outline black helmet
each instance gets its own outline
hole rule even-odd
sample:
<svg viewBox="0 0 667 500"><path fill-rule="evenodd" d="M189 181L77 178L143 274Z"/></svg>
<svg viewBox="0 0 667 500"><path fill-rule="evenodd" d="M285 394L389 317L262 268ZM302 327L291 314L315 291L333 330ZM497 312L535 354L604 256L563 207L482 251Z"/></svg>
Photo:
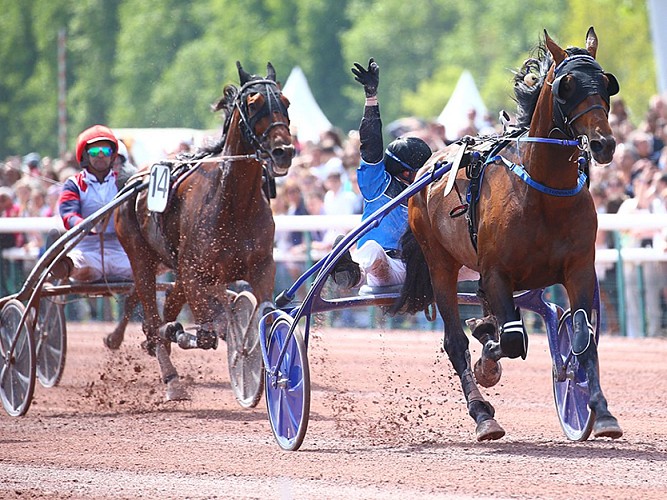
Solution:
<svg viewBox="0 0 667 500"><path fill-rule="evenodd" d="M386 169L391 175L400 176L406 170L414 172L421 168L430 157L432 153L430 147L422 139L414 137L404 137L395 140L389 144L384 153L384 161Z"/></svg>

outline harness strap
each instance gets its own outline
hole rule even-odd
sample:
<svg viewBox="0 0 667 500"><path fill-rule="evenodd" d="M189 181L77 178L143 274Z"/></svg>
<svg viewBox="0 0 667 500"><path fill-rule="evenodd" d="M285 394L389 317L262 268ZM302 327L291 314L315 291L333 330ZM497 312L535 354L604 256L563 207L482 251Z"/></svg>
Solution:
<svg viewBox="0 0 667 500"><path fill-rule="evenodd" d="M573 196L579 193L586 184L587 180L587 175L581 170L579 174L576 187L569 189L558 189L549 187L534 180L525 169L522 165L518 165L509 161L500 155L497 155L487 160L487 163L503 162L510 171L516 175L523 181L531 187L545 194L558 197L566 197Z"/></svg>

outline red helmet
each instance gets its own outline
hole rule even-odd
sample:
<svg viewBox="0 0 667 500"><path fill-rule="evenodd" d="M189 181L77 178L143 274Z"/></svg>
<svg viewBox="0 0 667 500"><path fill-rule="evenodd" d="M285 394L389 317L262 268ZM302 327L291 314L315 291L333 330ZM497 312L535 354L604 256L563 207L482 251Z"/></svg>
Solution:
<svg viewBox="0 0 667 500"><path fill-rule="evenodd" d="M76 158L79 163L82 163L86 145L100 141L107 141L111 143L113 148L112 159L116 156L118 149L118 142L113 132L108 127L101 125L95 125L85 130L78 136L76 148Z"/></svg>

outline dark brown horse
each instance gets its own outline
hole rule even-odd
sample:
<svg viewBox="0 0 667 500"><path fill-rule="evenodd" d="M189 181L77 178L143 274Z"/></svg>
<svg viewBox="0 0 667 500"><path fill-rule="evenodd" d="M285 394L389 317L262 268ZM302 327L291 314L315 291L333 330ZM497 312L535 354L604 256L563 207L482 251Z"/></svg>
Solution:
<svg viewBox="0 0 667 500"><path fill-rule="evenodd" d="M560 283L566 288L574 320L573 353L585 370L590 392L589 405L595 417L594 436L620 437L623 431L609 411L600 386L597 349L592 308L597 281L594 265L597 218L592 198L586 185L586 161L589 151L599 164L610 163L616 145L607 119L610 96L618 92L616 77L604 71L594 59L599 41L592 27L587 33L585 50L578 48L561 49L547 34L536 58L528 60L515 77L519 130L502 138L471 138L469 145L455 144L433 155L420 174L439 161L452 161L461 147L466 147L467 168L458 171L455 190L445 193L446 177L422 190L409 201L410 231L403 237L403 255L408 265L406 283L394 311L418 312L435 302L445 324L444 347L461 381L469 412L476 423L477 440L499 439L505 432L494 418L494 407L483 398L477 383L489 388L500 379L500 357L526 357L528 338L513 297L514 291L537 289ZM488 318L475 329L474 335L484 346L473 377L467 338L460 324L457 299L457 274L463 265L481 274L479 295ZM467 217L457 217L467 208Z"/></svg>
<svg viewBox="0 0 667 500"><path fill-rule="evenodd" d="M227 339L228 354L233 359L235 350L244 356L252 349L261 366L261 353L258 345L246 346L242 338L230 346L230 329L238 336L258 330L258 315L271 306L275 273L273 256L274 224L266 187L268 179L287 174L294 152L289 126L288 102L278 87L274 68L269 62L267 78L250 75L237 63L241 88L228 84L214 110L225 110L225 120L221 142L207 151L172 185L166 209L161 213L148 211L148 192L141 192L133 202L124 203L116 211L116 232L131 261L137 293L145 311L143 325L148 351L157 356L162 379L167 386L167 399L184 399L188 396L170 359L171 342L177 342L183 348L215 348L219 338ZM173 290L167 295L161 320L156 303L156 272L165 265L177 274ZM175 320L185 302L189 305L198 325L196 333L185 332ZM248 282L252 294L245 292L238 295L227 290L229 284L238 281ZM261 369L253 377L262 378Z"/></svg>

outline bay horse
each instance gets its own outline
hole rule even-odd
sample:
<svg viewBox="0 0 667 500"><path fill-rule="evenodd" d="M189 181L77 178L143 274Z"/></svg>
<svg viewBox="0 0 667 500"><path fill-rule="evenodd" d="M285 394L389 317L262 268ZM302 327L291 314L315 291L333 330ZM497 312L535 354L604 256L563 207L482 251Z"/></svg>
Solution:
<svg viewBox="0 0 667 500"><path fill-rule="evenodd" d="M463 147L468 148L457 174L454 189L445 193L446 176L422 190L409 200L409 228L402 240L408 278L391 312L416 312L428 309L434 301L445 325L443 346L461 382L470 416L475 420L477 441L500 439L506 432L494 419L495 408L484 398L477 384L490 388L500 379L500 357L525 358L529 339L512 295L515 291L544 288L559 283L565 287L573 315L572 351L585 371L590 393L589 405L594 415L594 436L620 438L622 430L608 409L599 381L598 354L591 314L598 279L594 267L597 214L586 182L587 160L590 154L600 165L610 163L616 145L608 120L610 97L620 90L615 76L602 70L595 58L599 41L592 27L587 31L585 48L560 48L545 31L535 58L528 59L513 79L519 129L498 136L472 137L434 153L418 175L423 174L439 162L451 161ZM480 273L479 294L486 318L476 323L473 335L483 344L482 355L472 371L468 340L460 322L457 298L457 274L463 265Z"/></svg>
<svg viewBox="0 0 667 500"><path fill-rule="evenodd" d="M236 62L241 86L226 85L222 97L214 107L214 111L224 110L225 118L221 140L196 158L196 162L171 187L166 208L162 213L148 211L147 191L140 192L134 200L119 206L116 212L116 232L131 262L137 295L144 309L143 330L146 336L145 348L157 357L162 381L167 385L167 400L181 400L189 397L170 358L171 342L177 342L181 348L217 348L218 338L225 339L229 328L258 330L258 318L272 303L275 274L273 251L275 227L265 182L287 174L295 151L289 127L288 102L276 82L276 73L270 62L267 66L268 76L264 78L249 74ZM160 266L172 269L176 276L172 291L165 298L162 320L156 304L156 275ZM185 302L189 305L197 325L196 333L185 335L182 326L175 321ZM227 290L230 283L246 282L252 293L233 294ZM242 296L246 299L240 303L233 298Z"/></svg>

